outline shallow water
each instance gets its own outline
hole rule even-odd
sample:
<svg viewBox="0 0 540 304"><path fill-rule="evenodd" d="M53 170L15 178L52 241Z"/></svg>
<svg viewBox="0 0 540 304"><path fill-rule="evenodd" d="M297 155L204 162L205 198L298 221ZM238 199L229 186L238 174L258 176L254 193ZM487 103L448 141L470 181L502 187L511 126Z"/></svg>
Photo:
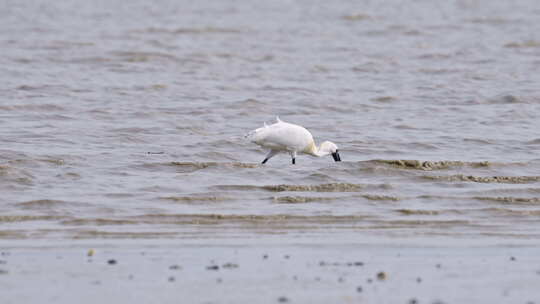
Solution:
<svg viewBox="0 0 540 304"><path fill-rule="evenodd" d="M350 243L359 240L378 243L463 244L537 244L540 237L540 116L540 73L540 7L536 1L393 1L246 2L148 1L100 1L98 6L82 1L29 1L12 3L0 12L0 91L0 135L3 143L0 153L0 235L8 244L17 240L67 242L77 239L142 238L169 241L179 239L246 239L263 237ZM306 126L318 141L331 140L339 145L344 162L300 156L295 167L286 156L278 156L263 166L259 165L266 152L242 139L242 135L278 115L284 120Z"/></svg>

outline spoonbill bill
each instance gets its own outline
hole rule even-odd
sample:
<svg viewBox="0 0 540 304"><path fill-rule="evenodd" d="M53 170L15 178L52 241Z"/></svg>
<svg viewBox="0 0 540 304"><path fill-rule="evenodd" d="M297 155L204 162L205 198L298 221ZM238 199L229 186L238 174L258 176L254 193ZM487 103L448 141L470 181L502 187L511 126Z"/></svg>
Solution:
<svg viewBox="0 0 540 304"><path fill-rule="evenodd" d="M341 161L338 148L335 144L329 141L325 141L318 147L316 146L312 135L308 130L301 126L285 122L276 117L276 123L267 126L265 122L263 127L254 130L245 135L246 138L264 148L269 149L269 151L262 163L263 164L276 155L280 153L289 153L292 159L292 164L295 164L295 160L298 153L302 153L318 157L322 157L330 154L336 162Z"/></svg>

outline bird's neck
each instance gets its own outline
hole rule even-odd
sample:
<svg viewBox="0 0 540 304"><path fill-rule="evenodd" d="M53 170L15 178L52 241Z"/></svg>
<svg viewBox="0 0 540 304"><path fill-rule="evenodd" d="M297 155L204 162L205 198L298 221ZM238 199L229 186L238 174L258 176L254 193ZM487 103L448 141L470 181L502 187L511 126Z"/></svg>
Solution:
<svg viewBox="0 0 540 304"><path fill-rule="evenodd" d="M313 155L311 156L322 157L328 155L329 153L328 151L324 151L319 148L321 148L320 146L318 147L316 146L314 141L312 141L310 145L308 147L305 152L308 154Z"/></svg>

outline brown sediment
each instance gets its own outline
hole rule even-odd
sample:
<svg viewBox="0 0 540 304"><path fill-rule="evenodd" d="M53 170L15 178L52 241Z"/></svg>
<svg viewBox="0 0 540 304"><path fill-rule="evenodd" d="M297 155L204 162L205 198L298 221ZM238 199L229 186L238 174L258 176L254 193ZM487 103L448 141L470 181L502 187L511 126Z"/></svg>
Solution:
<svg viewBox="0 0 540 304"><path fill-rule="evenodd" d="M0 238L5 239L22 239L27 237L26 233L22 232L24 231L14 230L0 230Z"/></svg>
<svg viewBox="0 0 540 304"><path fill-rule="evenodd" d="M187 167L194 167L198 169L202 169L210 167L215 167L222 166L226 167L245 168L255 168L259 167L259 164L251 163L229 162L222 163L218 162L170 162L169 164L174 166Z"/></svg>
<svg viewBox="0 0 540 304"><path fill-rule="evenodd" d="M290 191L313 192L356 192L360 190L364 187L363 185L346 183L328 183L330 184L308 185L286 185L288 184L262 186L261 188L268 191L279 192Z"/></svg>
<svg viewBox="0 0 540 304"><path fill-rule="evenodd" d="M41 216L19 215L3 215L5 216L0 216L0 223L2 222L6 223L7 222L13 222L34 221L42 221L55 220L64 219L68 217L60 216L55 216L49 215L45 216Z"/></svg>
<svg viewBox="0 0 540 304"><path fill-rule="evenodd" d="M359 215L323 215L307 216L282 214L268 215L249 215L227 214L151 214L132 217L130 219L138 221L138 223L153 224L195 224L199 225L208 224L219 224L246 223L257 224L268 224L273 222L277 222L281 223L286 222L317 223L345 223L356 222L371 218L371 216Z"/></svg>
<svg viewBox="0 0 540 304"><path fill-rule="evenodd" d="M71 238L76 239L89 239L98 237L101 238L123 238L127 239L146 238L160 238L176 236L178 234L175 232L111 232L95 230L83 230L81 231L76 231L75 235Z"/></svg>
<svg viewBox="0 0 540 304"><path fill-rule="evenodd" d="M114 225L132 225L139 224L140 222L132 220L120 219L112 219L98 218L95 218L91 219L75 219L65 220L61 222L61 224L66 225L76 226L85 225L93 225L97 226Z"/></svg>
<svg viewBox="0 0 540 304"><path fill-rule="evenodd" d="M536 198L530 198L510 197L473 197L473 199L485 201L490 201L497 202L505 204L514 204L518 205L522 204L525 205L532 204L530 205L535 205L540 203L540 198L534 197Z"/></svg>
<svg viewBox="0 0 540 304"><path fill-rule="evenodd" d="M292 185L288 184L272 185L259 186L253 185L217 185L210 188L227 191L252 191L261 190L273 192L288 192L286 191L295 192L359 192L364 189L370 187L374 187L387 190L392 188L392 186L388 184L363 184L341 183L330 183L326 184L304 185Z"/></svg>
<svg viewBox="0 0 540 304"><path fill-rule="evenodd" d="M421 210L403 209L397 209L396 211L402 214L407 215L437 215L441 213L439 211L431 210Z"/></svg>
<svg viewBox="0 0 540 304"><path fill-rule="evenodd" d="M55 206L67 204L66 203L65 201L58 200L54 200L45 199L41 200L35 200L18 203L15 205L22 208L23 209L43 209L50 208Z"/></svg>
<svg viewBox="0 0 540 304"><path fill-rule="evenodd" d="M169 196L167 197L160 197L160 199L166 200L170 200L176 202L181 202L189 204L190 203L205 202L203 203L213 202L217 202L230 200L232 199L227 197L213 196Z"/></svg>
<svg viewBox="0 0 540 304"><path fill-rule="evenodd" d="M528 40L524 42L514 42L505 44L504 47L511 48L533 48L540 47L540 41Z"/></svg>
<svg viewBox="0 0 540 304"><path fill-rule="evenodd" d="M56 165L64 165L65 163L66 162L62 159L49 158L45 159L37 159L37 161L48 163L50 163Z"/></svg>
<svg viewBox="0 0 540 304"><path fill-rule="evenodd" d="M368 20L372 19L372 17L366 14L363 14L359 13L361 14L356 14L346 15L342 16L342 19L349 21L357 21Z"/></svg>
<svg viewBox="0 0 540 304"><path fill-rule="evenodd" d="M173 168L177 170L177 172L184 173L189 173L204 169L221 167L222 168L256 168L261 165L254 163L228 162L182 162L174 161L172 162L162 162L158 163L152 162L142 164L137 166L147 169L156 169Z"/></svg>
<svg viewBox="0 0 540 304"><path fill-rule="evenodd" d="M502 24L508 23L513 21L512 20L498 17L481 17L479 18L474 18L466 19L465 21L472 23L483 24L489 24L493 25Z"/></svg>
<svg viewBox="0 0 540 304"><path fill-rule="evenodd" d="M443 181L461 181L465 182L488 183L499 183L518 184L522 184L536 182L540 181L540 176L489 176L485 177L475 176L468 176L459 174L461 175L436 176L422 176L422 178L430 180Z"/></svg>
<svg viewBox="0 0 540 304"><path fill-rule="evenodd" d="M540 215L540 210L524 210L520 209L520 210L501 208L486 208L488 209L484 209L481 211L500 213L508 215L529 216L536 216Z"/></svg>
<svg viewBox="0 0 540 304"><path fill-rule="evenodd" d="M381 97L376 97L371 99L372 101L381 102L391 102L396 100L396 98L392 96L379 96Z"/></svg>
<svg viewBox="0 0 540 304"><path fill-rule="evenodd" d="M384 222L380 223L388 225L388 228L396 228L400 226L404 227L415 226L422 226L439 227L444 228L442 227L461 226L470 226L470 222L465 220L439 220L441 221L433 220L393 220L391 221ZM378 228L377 226L372 228Z"/></svg>
<svg viewBox="0 0 540 304"><path fill-rule="evenodd" d="M11 165L0 165L0 177L4 177L9 181L15 182L15 183L23 185L32 185L32 179L34 178L32 174L25 170L17 168Z"/></svg>
<svg viewBox="0 0 540 304"><path fill-rule="evenodd" d="M334 197L314 197L292 196L283 196L281 197L273 197L274 202L288 204L308 203L312 202L329 201L336 200L340 198Z"/></svg>
<svg viewBox="0 0 540 304"><path fill-rule="evenodd" d="M382 195L379 195L366 194L360 196L362 197L369 200L377 200L394 201L398 201L401 199L398 197Z"/></svg>
<svg viewBox="0 0 540 304"><path fill-rule="evenodd" d="M473 162L451 161L430 161L408 160L386 160L378 159L373 162L387 164L401 168L409 169L426 170L426 171L433 170L438 170L447 169L453 167L459 167L468 166L476 168L481 167L488 167L493 164L486 161L482 162Z"/></svg>
<svg viewBox="0 0 540 304"><path fill-rule="evenodd" d="M203 34L226 33L240 33L241 30L230 28L212 27L190 28L179 28L173 29L161 28L151 27L145 29L132 31L138 33L154 33L177 34Z"/></svg>

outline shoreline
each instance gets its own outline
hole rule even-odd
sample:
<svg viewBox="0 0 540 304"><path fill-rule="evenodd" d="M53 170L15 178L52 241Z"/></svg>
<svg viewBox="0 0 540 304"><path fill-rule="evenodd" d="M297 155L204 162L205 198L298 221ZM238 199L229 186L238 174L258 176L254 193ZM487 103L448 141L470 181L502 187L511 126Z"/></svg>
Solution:
<svg viewBox="0 0 540 304"><path fill-rule="evenodd" d="M370 303L458 303L462 302L487 303L500 302L503 298L505 303L532 303L540 298L536 283L540 278L540 246L504 248L498 247L418 247L398 245L262 244L257 245L179 244L121 244L104 244L90 248L83 246L64 248L52 245L48 247L2 248L0 258L0 286L4 292L4 303L74 303L151 303Z"/></svg>

